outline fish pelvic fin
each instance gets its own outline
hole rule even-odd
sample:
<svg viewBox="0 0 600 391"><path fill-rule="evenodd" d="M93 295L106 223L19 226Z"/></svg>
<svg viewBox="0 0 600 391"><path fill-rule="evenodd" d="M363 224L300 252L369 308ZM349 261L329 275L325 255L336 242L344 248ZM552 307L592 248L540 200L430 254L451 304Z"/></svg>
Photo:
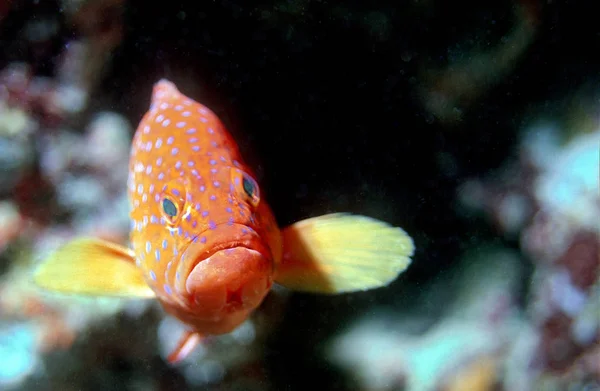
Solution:
<svg viewBox="0 0 600 391"><path fill-rule="evenodd" d="M167 358L167 361L172 364L176 364L180 362L186 358L205 338L205 337L200 334L196 331L188 330L182 336L176 346Z"/></svg>

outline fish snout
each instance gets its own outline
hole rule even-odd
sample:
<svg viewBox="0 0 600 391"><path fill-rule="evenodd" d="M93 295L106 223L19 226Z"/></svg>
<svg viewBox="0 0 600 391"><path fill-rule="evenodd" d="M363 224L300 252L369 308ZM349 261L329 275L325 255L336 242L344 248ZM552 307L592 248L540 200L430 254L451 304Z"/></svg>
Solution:
<svg viewBox="0 0 600 391"><path fill-rule="evenodd" d="M270 289L273 281L272 264L262 253L256 250L244 247L235 247L218 251L197 263L189 274L185 282L185 289L193 298L196 305L202 306L205 311L213 310L219 311L227 307L233 310L251 310L258 307Z"/></svg>

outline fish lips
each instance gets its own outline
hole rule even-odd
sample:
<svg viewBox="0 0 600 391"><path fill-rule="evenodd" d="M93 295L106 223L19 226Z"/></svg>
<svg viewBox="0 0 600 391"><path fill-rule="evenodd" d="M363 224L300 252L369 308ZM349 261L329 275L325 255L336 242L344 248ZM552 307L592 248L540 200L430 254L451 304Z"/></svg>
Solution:
<svg viewBox="0 0 600 391"><path fill-rule="evenodd" d="M271 251L266 243L258 233L251 228L241 224L222 224L213 229L205 231L196 237L184 252L179 272L183 279L177 283L180 290L192 296L198 304L206 305L210 303L218 307L236 302L244 307L257 304L264 296L272 284L273 266Z"/></svg>

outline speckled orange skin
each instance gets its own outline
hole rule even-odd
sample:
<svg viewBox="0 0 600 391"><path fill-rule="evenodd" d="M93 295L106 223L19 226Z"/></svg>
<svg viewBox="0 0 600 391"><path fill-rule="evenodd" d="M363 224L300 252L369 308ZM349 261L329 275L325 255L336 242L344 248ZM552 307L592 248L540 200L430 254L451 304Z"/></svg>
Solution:
<svg viewBox="0 0 600 391"><path fill-rule="evenodd" d="M229 332L243 322L262 301L271 287L275 270L281 259L282 246L281 235L269 206L262 200L252 172L243 162L235 142L214 113L202 105L181 94L172 83L162 80L154 86L151 107L141 121L134 137L130 159L129 194L131 205L132 228L130 237L137 264L143 271L145 278L165 310L189 325L197 332L203 334L219 334ZM172 215L173 209L165 208L165 197L178 212ZM248 194L244 187L244 178L252 191Z"/></svg>

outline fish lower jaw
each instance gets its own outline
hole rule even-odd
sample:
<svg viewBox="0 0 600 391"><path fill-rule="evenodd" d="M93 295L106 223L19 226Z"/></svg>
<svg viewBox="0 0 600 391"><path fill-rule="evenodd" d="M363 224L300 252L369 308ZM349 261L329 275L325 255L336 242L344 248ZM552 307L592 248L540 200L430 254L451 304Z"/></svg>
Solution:
<svg viewBox="0 0 600 391"><path fill-rule="evenodd" d="M239 311L225 312L216 317L206 318L197 316L195 313L185 319L180 317L178 318L188 325L200 334L205 335L217 335L229 333L237 328L249 317L251 310L237 310Z"/></svg>

